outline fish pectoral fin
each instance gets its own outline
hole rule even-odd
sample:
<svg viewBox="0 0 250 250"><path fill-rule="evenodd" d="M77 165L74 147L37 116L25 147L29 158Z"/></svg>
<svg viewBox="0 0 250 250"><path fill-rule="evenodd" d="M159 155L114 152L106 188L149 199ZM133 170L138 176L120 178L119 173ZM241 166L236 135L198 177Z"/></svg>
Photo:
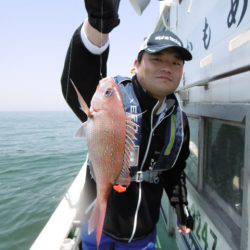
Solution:
<svg viewBox="0 0 250 250"><path fill-rule="evenodd" d="M86 131L86 126L87 124L86 123L88 122L84 122L76 132L74 136L76 138L82 138L86 137L86 132L85 129Z"/></svg>

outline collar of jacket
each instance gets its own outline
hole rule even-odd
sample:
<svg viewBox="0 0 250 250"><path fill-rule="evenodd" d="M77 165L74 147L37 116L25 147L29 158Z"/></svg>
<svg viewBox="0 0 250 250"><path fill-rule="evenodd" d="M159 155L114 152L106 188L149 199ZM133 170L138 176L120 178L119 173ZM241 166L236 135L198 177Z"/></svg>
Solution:
<svg viewBox="0 0 250 250"><path fill-rule="evenodd" d="M147 91L144 90L137 79L136 74L134 77L133 75L132 81L134 86L134 90L135 92L141 107L142 111L149 110L147 111L151 111L156 104L158 100L150 95ZM166 108L170 108L175 102L176 104L176 98L174 93L170 94L171 95L166 96L165 102L167 102Z"/></svg>

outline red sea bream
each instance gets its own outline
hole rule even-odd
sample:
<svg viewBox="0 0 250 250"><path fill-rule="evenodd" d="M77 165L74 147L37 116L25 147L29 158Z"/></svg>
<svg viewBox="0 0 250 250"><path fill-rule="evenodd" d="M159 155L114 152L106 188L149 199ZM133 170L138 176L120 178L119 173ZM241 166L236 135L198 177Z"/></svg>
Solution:
<svg viewBox="0 0 250 250"><path fill-rule="evenodd" d="M81 95L72 81L71 81L75 89L82 109L88 117L87 121L82 126L78 132L78 136L84 134L86 138L89 156L93 169L93 173L97 188L97 195L95 204L90 217L88 228L89 233L96 229L97 231L97 246L99 246L101 238L106 211L108 197L115 182L128 185L130 181L129 166L131 153L134 149L134 144L136 129L137 125L132 120L125 112L124 110L122 98L118 87L113 78L105 78L100 81L92 100L91 100L90 110Z"/></svg>

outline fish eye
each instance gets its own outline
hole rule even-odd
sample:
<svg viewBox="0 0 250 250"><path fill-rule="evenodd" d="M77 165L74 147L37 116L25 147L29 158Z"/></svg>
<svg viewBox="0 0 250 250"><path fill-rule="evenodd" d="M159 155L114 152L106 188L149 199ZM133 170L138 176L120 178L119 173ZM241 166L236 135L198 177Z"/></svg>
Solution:
<svg viewBox="0 0 250 250"><path fill-rule="evenodd" d="M105 96L108 97L112 96L113 92L113 90L109 88L109 90L108 88L105 92Z"/></svg>

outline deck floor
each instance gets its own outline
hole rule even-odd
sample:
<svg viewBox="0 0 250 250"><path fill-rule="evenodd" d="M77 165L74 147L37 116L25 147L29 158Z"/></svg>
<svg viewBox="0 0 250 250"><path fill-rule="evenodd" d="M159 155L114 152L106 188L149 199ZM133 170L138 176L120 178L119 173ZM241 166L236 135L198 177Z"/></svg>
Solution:
<svg viewBox="0 0 250 250"><path fill-rule="evenodd" d="M157 249L160 250L178 250L178 246L177 245L175 236L171 236L167 231L161 214L160 213L160 218L158 223L157 226Z"/></svg>

